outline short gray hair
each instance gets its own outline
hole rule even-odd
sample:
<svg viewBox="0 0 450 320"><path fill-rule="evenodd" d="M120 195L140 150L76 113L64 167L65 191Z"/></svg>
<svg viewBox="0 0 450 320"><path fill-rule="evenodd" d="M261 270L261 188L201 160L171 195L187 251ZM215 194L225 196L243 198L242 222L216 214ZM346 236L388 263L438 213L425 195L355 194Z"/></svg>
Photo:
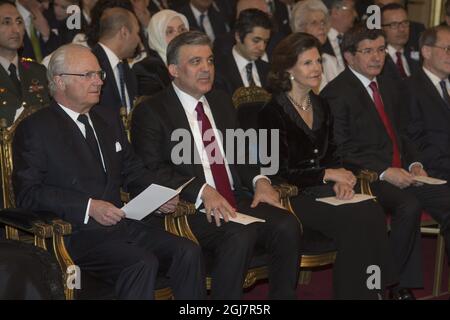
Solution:
<svg viewBox="0 0 450 320"><path fill-rule="evenodd" d="M65 72L66 60L68 56L67 51L77 48L91 51L90 49L84 46L76 44L68 44L60 47L52 53L47 69L47 75L49 90L52 96L56 90L56 84L54 81L54 77L60 74Z"/></svg>
<svg viewBox="0 0 450 320"><path fill-rule="evenodd" d="M291 28L293 32L304 32L304 27L306 23L308 15L313 11L319 11L323 12L328 21L328 10L322 1L318 0L306 0L296 3L292 11Z"/></svg>
<svg viewBox="0 0 450 320"><path fill-rule="evenodd" d="M209 38L205 33L198 31L190 31L181 34L172 39L168 45L167 50L167 65L173 64L177 65L179 61L179 52L181 47L187 45L208 45L212 49L212 44Z"/></svg>

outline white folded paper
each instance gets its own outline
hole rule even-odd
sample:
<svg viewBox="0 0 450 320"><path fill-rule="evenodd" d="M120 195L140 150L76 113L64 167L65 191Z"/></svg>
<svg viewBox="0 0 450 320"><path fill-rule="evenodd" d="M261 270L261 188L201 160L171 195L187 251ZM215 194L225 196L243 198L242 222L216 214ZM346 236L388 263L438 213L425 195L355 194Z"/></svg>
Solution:
<svg viewBox="0 0 450 320"><path fill-rule="evenodd" d="M234 218L230 216L229 217L229 221L230 221L244 225L246 225L257 222L265 222L265 220L248 215L242 213L236 212L236 217ZM200 211L204 213L206 212L205 209L201 209ZM223 218L221 215L221 219L223 219Z"/></svg>
<svg viewBox="0 0 450 320"><path fill-rule="evenodd" d="M141 220L148 215L157 209L165 203L171 199L179 194L187 184L191 182L195 178L191 178L191 179L175 190L170 188L155 184L152 184L148 187L136 197L126 204L122 209L125 213L127 218L137 220Z"/></svg>
<svg viewBox="0 0 450 320"><path fill-rule="evenodd" d="M376 198L377 197L363 194L355 194L353 198L348 200L342 200L338 199L335 197L331 197L317 198L316 201L323 202L334 206L338 206L340 205L356 203Z"/></svg>
<svg viewBox="0 0 450 320"><path fill-rule="evenodd" d="M443 180L435 178L423 176L414 176L413 178L415 181L427 184L434 185L438 185L445 184L448 182L445 180Z"/></svg>

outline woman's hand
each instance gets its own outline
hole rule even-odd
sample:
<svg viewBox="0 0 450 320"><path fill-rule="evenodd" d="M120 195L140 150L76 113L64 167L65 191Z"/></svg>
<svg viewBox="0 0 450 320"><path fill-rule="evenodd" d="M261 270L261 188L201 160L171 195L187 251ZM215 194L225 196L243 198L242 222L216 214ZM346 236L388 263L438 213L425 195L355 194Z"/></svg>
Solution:
<svg viewBox="0 0 450 320"><path fill-rule="evenodd" d="M336 195L336 198L340 200L348 200L352 199L355 193L352 186L348 184L339 182L337 182L333 187L333 189Z"/></svg>
<svg viewBox="0 0 450 320"><path fill-rule="evenodd" d="M340 169L326 169L325 171L324 180L328 181L332 181L338 183L342 183L350 185L353 188L356 184L357 180L356 178L351 171L347 170L343 168L338 168Z"/></svg>

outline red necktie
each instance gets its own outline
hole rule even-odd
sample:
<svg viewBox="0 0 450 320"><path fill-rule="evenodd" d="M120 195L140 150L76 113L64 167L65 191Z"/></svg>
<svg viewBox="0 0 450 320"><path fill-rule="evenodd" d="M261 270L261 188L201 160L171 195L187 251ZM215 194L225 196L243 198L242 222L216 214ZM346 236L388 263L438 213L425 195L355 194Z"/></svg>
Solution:
<svg viewBox="0 0 450 320"><path fill-rule="evenodd" d="M378 90L377 83L372 81L369 86L373 93L373 97L376 108L381 119L388 134L390 138L392 143L393 149L392 168L393 167L401 168L401 164L400 155L399 151L396 137L390 121L385 111L384 105L382 101L381 96Z"/></svg>
<svg viewBox="0 0 450 320"><path fill-rule="evenodd" d="M400 74L402 78L407 78L407 75L403 64L402 57L402 53L400 51L396 51L396 56L397 58L396 65Z"/></svg>
<svg viewBox="0 0 450 320"><path fill-rule="evenodd" d="M197 119L199 123L201 131L203 143L206 150L208 145L212 143L216 145L208 148L208 155L209 163L214 181L216 189L228 202L232 207L236 208L236 203L235 199L230 183L226 169L224 160L221 154L216 137L212 131L212 127L210 122L206 114L205 114L202 102L198 102L198 103L195 109L197 113ZM206 137L210 137L210 140L205 140L205 133L209 130L211 130ZM216 150L220 154L215 155Z"/></svg>

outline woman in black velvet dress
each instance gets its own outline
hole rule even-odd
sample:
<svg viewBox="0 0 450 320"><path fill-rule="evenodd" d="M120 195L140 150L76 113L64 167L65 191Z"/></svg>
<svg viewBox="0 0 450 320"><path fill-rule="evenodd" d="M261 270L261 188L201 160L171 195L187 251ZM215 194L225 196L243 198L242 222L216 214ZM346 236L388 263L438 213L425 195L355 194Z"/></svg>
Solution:
<svg viewBox="0 0 450 320"><path fill-rule="evenodd" d="M315 37L304 33L296 33L289 36L279 43L273 54L271 70L268 77L269 87L273 94L271 101L264 106L258 115L259 129L279 129L279 170L276 177L299 187L300 195L290 200L295 212L304 226L317 231L335 240L338 249L333 278L334 298L339 299L376 299L381 298L386 284L391 283L393 276L390 270L391 253L388 244L385 216L381 207L372 200L353 204L334 206L316 201L317 197L334 196L340 199L350 199L354 196L357 179L352 172L343 168L333 140L332 121L328 104L311 90L320 84L322 72L320 48L320 44ZM367 284L373 282L367 280L372 273L367 268L372 265L380 266L381 278L379 290L368 288Z"/></svg>

